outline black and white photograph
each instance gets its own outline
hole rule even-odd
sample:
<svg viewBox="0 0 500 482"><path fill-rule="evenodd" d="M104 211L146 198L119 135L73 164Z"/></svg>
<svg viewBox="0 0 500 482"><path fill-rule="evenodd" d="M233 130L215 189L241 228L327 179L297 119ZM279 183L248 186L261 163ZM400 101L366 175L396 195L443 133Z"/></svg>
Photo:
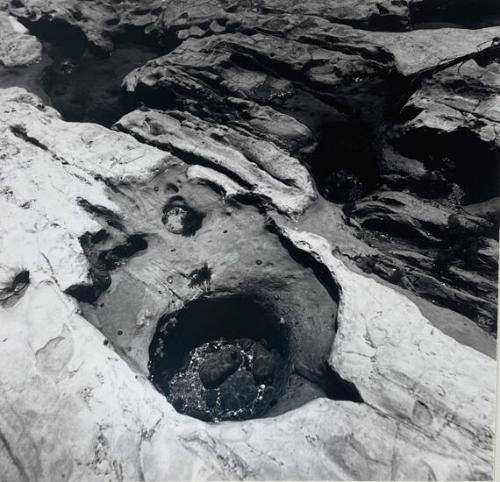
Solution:
<svg viewBox="0 0 500 482"><path fill-rule="evenodd" d="M496 481L497 353L500 193L500 0L0 0L0 482L335 481Z"/></svg>

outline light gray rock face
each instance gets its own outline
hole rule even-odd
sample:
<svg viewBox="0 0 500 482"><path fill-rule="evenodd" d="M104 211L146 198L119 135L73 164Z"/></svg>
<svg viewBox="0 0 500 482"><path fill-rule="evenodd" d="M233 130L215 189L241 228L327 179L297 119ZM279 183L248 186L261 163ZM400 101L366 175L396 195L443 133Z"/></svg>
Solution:
<svg viewBox="0 0 500 482"><path fill-rule="evenodd" d="M482 23L490 16L500 15L500 8L495 2L488 0L476 1L473 5L463 0L438 1L434 0L387 0L379 1L341 0L334 2L326 0L315 0L303 3L284 0L252 0L234 3L227 0L210 0L201 4L193 0L185 0L180 2L167 2L157 23L159 29L171 28L175 30L190 30L200 34L212 20L224 26L228 19L252 13L265 14L281 14L304 15L321 18L333 23L350 25L361 29L395 31L408 29L419 23L442 21L460 24Z"/></svg>
<svg viewBox="0 0 500 482"><path fill-rule="evenodd" d="M498 239L499 72L498 27L404 31L420 22L455 20L452 13L468 11L462 1L314 1L303 4L281 0L181 2L61 2L18 0L0 4L42 38L60 43L62 32L75 40L75 70L84 49L110 53L124 32L141 41L156 39L168 51L123 78L123 102L131 110L110 129L97 124L65 121L48 103L20 87L0 90L0 481L43 480L484 480L493 478L495 406ZM40 43L2 12L0 19L14 36L0 34L0 55L13 65L39 61ZM473 22L493 22L496 5L485 2Z"/></svg>
<svg viewBox="0 0 500 482"><path fill-rule="evenodd" d="M280 211L294 216L303 213L316 197L312 181L304 166L297 160L275 144L225 126L202 121L195 117L178 112L167 114L161 111L136 111L119 120L117 126L141 139L173 152L182 159L191 159L198 164L206 166L209 170L191 169L190 176L200 179L212 180L211 170L220 171L227 180L223 187L228 195L251 195L269 202ZM299 128L291 133L300 135L308 131L303 125L297 124ZM281 124L281 130L286 129L286 124Z"/></svg>
<svg viewBox="0 0 500 482"><path fill-rule="evenodd" d="M423 478L451 479L488 477L492 471L495 361L436 330L406 296L352 271L331 253L331 245L320 236L278 227L278 235L312 257L330 273L339 295L338 328L334 343L325 345L328 362L346 380L356 385L364 403L319 399L276 418L211 425L177 414L147 380L145 353L159 315L201 295L238 289L236 281L246 283L246 294L256 290L255 275L245 276L245 250L238 249L239 258L232 258L230 244L218 238L227 251L210 253L210 239L221 229L216 197L206 188L186 179L181 194L192 190L205 201L213 198L212 212L186 248L174 241L175 234L161 236L152 218L156 182L163 179L176 183L176 170L185 170L183 163L152 147L142 145L129 136L86 124L66 124L29 94L11 89L2 93L2 147L7 154L2 182L2 352L2 467L4 480L31 479L95 480L105 477L113 479L230 478L382 479ZM107 229L115 240L113 220L124 224L126 233L143 232L151 246L112 274L113 285L96 306L79 309L77 303L65 294L71 286L88 284L93 274L80 237ZM258 254L268 281L265 289L286 297L297 283L310 292L301 302L310 304L309 331L315 296L325 296L313 277L292 282L268 280L271 271L292 279L300 273L271 236ZM182 271L200 255L214 268L210 287L191 287L182 281ZM239 227L240 221L253 219L249 208L236 208L228 229L245 231L246 243L252 244L251 232L258 226ZM316 370L309 350L301 355L300 348L307 346L307 339L298 335L295 357L304 372ZM157 249L164 251L169 241L179 252L158 271ZM29 270L29 280L12 288L19 270ZM316 306L313 318L323 319L325 307ZM287 300L289 313L300 317L300 310ZM267 250L276 264L266 268ZM98 326L110 341L106 346ZM127 198L137 210L125 207Z"/></svg>
<svg viewBox="0 0 500 482"><path fill-rule="evenodd" d="M41 61L42 49L41 43L34 37L29 34L28 30L13 17L0 11L0 65L7 67L16 67L29 65Z"/></svg>

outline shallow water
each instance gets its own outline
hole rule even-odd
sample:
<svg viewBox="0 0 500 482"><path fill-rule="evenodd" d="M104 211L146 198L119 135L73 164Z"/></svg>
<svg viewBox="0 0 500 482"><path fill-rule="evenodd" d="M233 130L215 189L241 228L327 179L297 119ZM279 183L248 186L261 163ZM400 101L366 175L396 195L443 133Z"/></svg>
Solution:
<svg viewBox="0 0 500 482"><path fill-rule="evenodd" d="M44 44L44 54L41 63L22 68L8 69L4 68L0 70L0 88L15 86L23 87L39 96L47 103L59 111L65 120L75 122L92 122L110 126L131 109L121 94L121 82L129 72L159 55L153 48L142 45L124 43L118 46L111 56L104 58L98 57L86 51L80 59L64 58L58 50L48 44Z"/></svg>
<svg viewBox="0 0 500 482"><path fill-rule="evenodd" d="M52 60L45 52L40 63L25 67L7 68L0 66L0 88L18 87L22 87L42 98L43 102L50 104L50 100L40 84L40 81L44 70L48 68L52 63Z"/></svg>

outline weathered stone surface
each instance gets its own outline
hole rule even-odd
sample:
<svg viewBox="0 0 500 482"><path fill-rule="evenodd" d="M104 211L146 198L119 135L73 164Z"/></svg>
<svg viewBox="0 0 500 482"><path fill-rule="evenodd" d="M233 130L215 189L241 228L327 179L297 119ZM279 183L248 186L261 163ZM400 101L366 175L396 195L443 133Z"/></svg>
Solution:
<svg viewBox="0 0 500 482"><path fill-rule="evenodd" d="M241 16L250 13L294 14L315 16L324 18L332 22L349 24L364 28L374 28L403 29L408 25L409 17L408 3L389 0L380 2L370 0L363 2L356 0L343 0L335 2L330 2L323 0L316 0L305 3L296 3L283 0L262 0L247 2L242 2L235 4L225 0L212 0L201 5L193 0L185 0L180 2L170 3L165 6L155 28L180 30L185 29L201 32L204 25L211 21L223 25L227 20L237 15Z"/></svg>
<svg viewBox="0 0 500 482"><path fill-rule="evenodd" d="M392 32L371 32L366 36L373 42L378 43L389 50L394 56L398 70L405 76L414 75L426 70L432 70L441 65L472 54L476 54L482 50L490 50L495 43L494 39L500 36L500 27L493 26L486 28L474 30L470 29L445 28L416 30L404 33Z"/></svg>
<svg viewBox="0 0 500 482"><path fill-rule="evenodd" d="M94 124L65 123L57 112L23 89L0 90L0 345L0 387L0 480L159 480L182 479L475 480L492 478L495 393L494 332L498 254L498 114L498 28L400 31L419 22L453 20L452 10L464 11L464 2L325 2L294 3L282 0L145 3L53 2L9 1L10 10L40 36L60 42L62 32L101 53L110 51L125 31L143 41L150 28L173 51L130 73L123 83L132 110L110 130ZM238 341L244 354L237 364L213 362L198 348L212 344L218 323L202 324L210 318L223 321L225 343ZM230 421L248 417L248 407L262 398L269 418L210 424L223 405ZM208 374L216 388L205 388L200 378ZM493 15L486 7L470 23ZM180 376L187 363L191 377ZM0 52L9 38L1 37Z"/></svg>
<svg viewBox="0 0 500 482"><path fill-rule="evenodd" d="M182 38L185 34L201 36L207 28L223 30L225 25L234 18L254 14L304 15L322 18L332 23L349 25L362 29L394 31L407 29L416 24L448 21L457 26L478 24L498 21L500 8L493 0L482 0L474 3L472 8L468 1L460 0L439 1L433 0L413 0L403 1L391 0L375 1L343 0L332 2L325 0L316 0L303 3L291 2L287 0L261 0L233 3L226 0L211 0L200 4L194 0L166 3L155 27L161 31L179 31Z"/></svg>
<svg viewBox="0 0 500 482"><path fill-rule="evenodd" d="M113 39L126 33L139 36L144 35L145 28L154 22L162 4L161 0L152 0L137 2L133 1L117 2L108 0L85 2L75 0L62 2L55 0L8 0L7 6L10 13L26 22L43 35L63 43L71 38L73 42L87 41L91 46L104 52L110 52L113 48ZM78 49L78 44L72 46Z"/></svg>
<svg viewBox="0 0 500 482"><path fill-rule="evenodd" d="M470 433L468 441L463 440L465 453L490 450L493 437L490 421L494 411L486 400L495 398L494 379L488 373L491 360L481 355L482 363L469 365L463 358L467 352L475 357L476 353L457 344L433 328L416 307L398 294L348 270L338 259L331 255L330 247L323 239L313 235L285 229L282 233L297 246L328 266L341 289L341 300L339 308L339 327L331 355L330 362L341 376L355 383L366 403L385 413L394 413L420 427L427 437L436 434L453 444L458 433ZM486 404L479 411L472 413L469 409L473 403ZM478 381L484 387L488 384L487 395L476 391ZM374 383L374 376L383 378L387 383ZM456 392L456 398L446 400L446 394ZM436 361L443 356L445 360Z"/></svg>
<svg viewBox="0 0 500 482"><path fill-rule="evenodd" d="M328 242L316 236L288 230L282 232L298 249L309 251L328 268L340 289L339 326L329 361L342 377L356 384L365 404L319 400L275 419L249 421L244 425L209 425L177 415L158 392L125 362L137 352L119 356L121 339L103 327L113 341L117 354L103 343L103 336L80 315L76 303L62 293L66 286L88 282L88 263L75 238L83 233L100 231L99 223L77 205L76 198L81 196L123 218L125 214L99 179L126 184L152 180L165 163L165 154L125 136L96 126L62 123L54 112L42 106L36 98L22 91L10 90L3 92L3 120L2 147L9 152L10 174L2 179L2 233L2 284L7 286L21 267L30 271L29 282L14 305L2 307L2 366L10 368L2 379L4 387L2 433L7 443L23 450L16 460L2 454L4 474L43 478L136 478L142 476L149 480L172 478L248 477L253 478L418 478L431 475L441 479L488 477L491 472L494 395L494 360L460 344L433 327L406 297L347 269L332 253ZM29 413L38 415L23 442L18 439ZM35 423L50 415L59 430L48 432ZM73 140L71 147L52 134L58 127ZM144 312L131 316L138 324L152 319ZM65 433L72 441L78 433L78 443L60 444ZM49 181L52 197L43 196ZM177 454L167 461L159 454ZM290 433L305 433L306 437L290 437ZM30 124L21 127L29 112ZM124 282L117 278L115 292ZM183 289L177 280L174 290Z"/></svg>
<svg viewBox="0 0 500 482"><path fill-rule="evenodd" d="M361 226L364 237L379 247L381 253L361 260L360 264L392 282L411 289L420 295L431 299L473 318L483 327L495 330L496 321L496 300L497 292L496 279L497 263L494 259L483 260L481 250L492 244L496 246L497 229L494 224L484 219L464 214L455 214L454 210L439 204L419 200L411 195L397 192L384 192L364 199L354 204L349 213ZM395 241L399 246L394 248Z"/></svg>
<svg viewBox="0 0 500 482"><path fill-rule="evenodd" d="M278 16L257 11L245 11L236 19L230 11L222 28L209 27L203 35L185 33L186 40L174 51L131 73L123 83L127 92L153 106L189 110L193 115L173 113L189 129L169 128L172 114L158 111L135 111L117 125L152 144L177 153L182 142L185 155L195 152L194 146L185 151L186 138L197 140L204 164L230 166L246 182L250 177L240 169L239 154L222 155L214 146L213 127L217 127L217 141L247 152L240 135L242 124L256 137L275 144L308 163L321 195L337 203L357 202L386 184L391 189L406 190L404 205L418 204L418 211L392 217L383 213L398 210L385 194L372 206L374 218L361 224L378 225L377 231L408 232L421 212L432 212L445 224L425 242L403 243L396 256L386 257L384 240L361 230L357 234L383 251L360 258L358 265L443 306L451 306L489 330L495 331L496 307L496 261L489 269L475 253L497 237L496 228L470 235L470 254L459 246L442 248L449 243L447 219L453 214L462 215L462 205L485 200L498 194L495 110L497 106L495 58L498 48L493 40L499 33L498 27L473 30L443 29L408 32L364 32L311 15L289 14ZM287 137L254 130L247 105L261 105L297 120L304 128L287 130ZM225 172L220 175L203 167L192 167L191 177L217 184L227 195L237 197L248 191ZM304 183L293 182L301 194L291 208L292 196L270 199L278 209L296 216L313 198L303 199ZM475 176L468 158L481 151L484 177ZM279 192L275 182L252 189L260 198ZM267 147L251 157L269 170ZM348 207L344 211L352 223L359 212ZM227 124L239 130L238 137L219 133L228 131ZM426 239L427 224L435 222L424 219L420 233ZM404 264L415 267L407 281ZM155 129L142 119L154 118ZM284 172L293 161L282 163ZM395 113L387 116L388 105ZM295 132L308 133L301 139ZM468 69L475 71L463 79ZM350 139L346 147L342 138Z"/></svg>
<svg viewBox="0 0 500 482"><path fill-rule="evenodd" d="M133 111L116 123L119 128L132 134L139 139L160 147L191 163L201 164L228 175L238 186L235 193L230 187L225 195L244 194L261 197L264 202L268 200L281 211L293 215L303 212L316 197L310 176L297 159L292 157L273 143L260 139L256 136L221 125L204 122L192 116L178 112L167 113L153 110L149 111ZM207 181L211 181L211 176L198 171L197 175L198 179L204 177Z"/></svg>
<svg viewBox="0 0 500 482"><path fill-rule="evenodd" d="M42 49L41 43L35 37L30 35L27 29L13 17L6 14L0 11L0 66L9 67L16 67L29 65L41 61Z"/></svg>

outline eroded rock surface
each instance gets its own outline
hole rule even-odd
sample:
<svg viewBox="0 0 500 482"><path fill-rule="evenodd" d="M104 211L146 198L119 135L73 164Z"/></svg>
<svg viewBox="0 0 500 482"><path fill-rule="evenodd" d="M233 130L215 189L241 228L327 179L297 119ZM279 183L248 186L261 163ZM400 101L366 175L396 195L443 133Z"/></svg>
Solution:
<svg viewBox="0 0 500 482"><path fill-rule="evenodd" d="M133 1L119 2L107 0L87 2L73 1L29 0L25 1L15 0L3 0L2 2L10 13L32 28L42 38L60 43L72 43L67 47L72 49L85 48L86 42L102 53L109 52L113 49L113 40L126 34L144 37L146 28L154 22L156 17L161 10L162 0L154 0L138 3Z"/></svg>
<svg viewBox="0 0 500 482"><path fill-rule="evenodd" d="M125 37L154 44L164 54L136 68L123 79L123 103L130 111L112 127L67 121L46 101L21 88L0 89L0 360L2 365L0 412L0 480L170 480L174 479L485 480L493 474L498 240L499 27L495 25L496 5L484 0L473 17L464 21L467 5L461 1L311 2L304 5L278 0L229 3L223 0L144 3L20 1L0 4L45 42L59 43L48 72L86 68L95 53L110 53ZM40 43L1 12L19 37L0 36L0 53L12 66L40 61ZM62 33L77 41L70 53L61 48ZM422 22L453 22L424 31Z"/></svg>
<svg viewBox="0 0 500 482"><path fill-rule="evenodd" d="M14 67L25 66L41 60L41 53L42 49L41 44L35 37L29 35L28 30L13 17L0 11L0 65L6 67Z"/></svg>

